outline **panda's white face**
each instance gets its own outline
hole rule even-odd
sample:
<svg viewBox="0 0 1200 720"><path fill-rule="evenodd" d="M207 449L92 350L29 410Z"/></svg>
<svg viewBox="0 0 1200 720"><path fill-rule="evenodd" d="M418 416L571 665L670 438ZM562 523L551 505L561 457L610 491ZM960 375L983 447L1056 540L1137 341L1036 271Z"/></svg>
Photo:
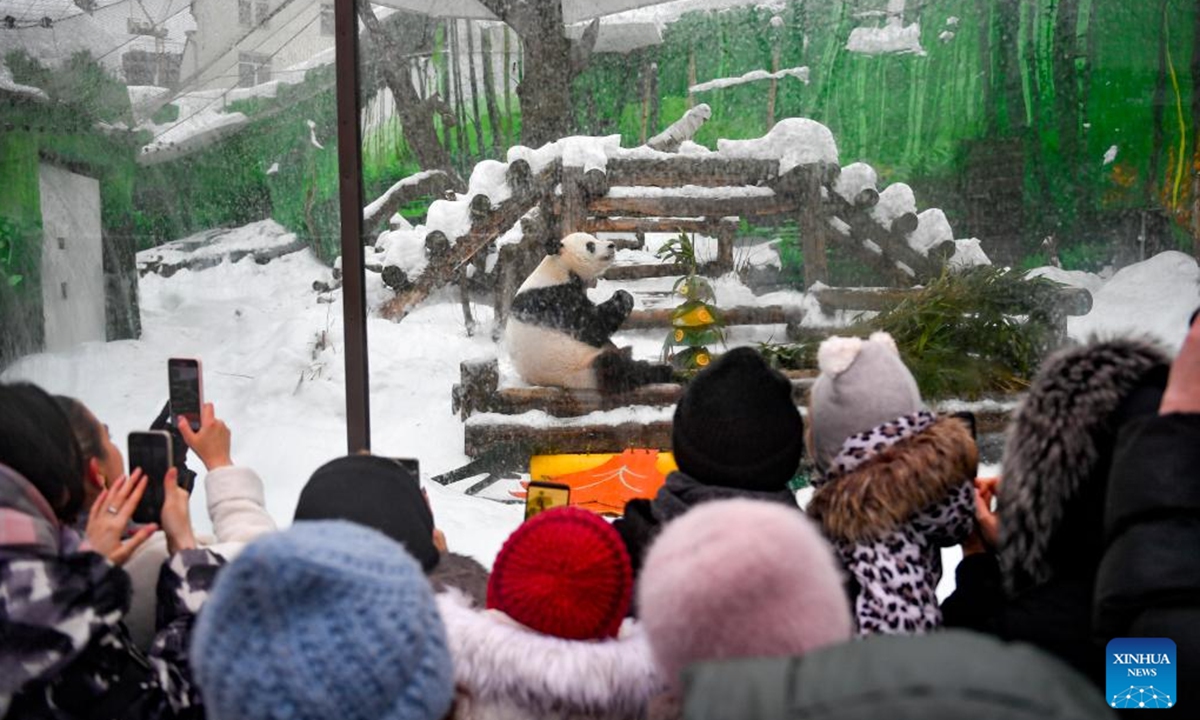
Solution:
<svg viewBox="0 0 1200 720"><path fill-rule="evenodd" d="M569 269L585 281L590 281L598 277L613 263L616 251L615 244L611 241L599 240L588 233L574 233L562 239L562 247L559 254Z"/></svg>

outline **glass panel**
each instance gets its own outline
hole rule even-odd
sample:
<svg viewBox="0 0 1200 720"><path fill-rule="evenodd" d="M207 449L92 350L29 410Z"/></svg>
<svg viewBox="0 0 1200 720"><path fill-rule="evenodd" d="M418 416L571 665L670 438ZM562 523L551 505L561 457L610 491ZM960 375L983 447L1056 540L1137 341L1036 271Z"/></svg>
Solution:
<svg viewBox="0 0 1200 720"><path fill-rule="evenodd" d="M513 338L512 299L553 242L582 229L616 245L615 265L587 292L590 300L630 314L611 341L645 363L671 362L677 379L691 375L730 347L760 347L802 390L813 382L817 346L826 335L891 331L930 404L945 410L975 401L986 461L998 460L998 435L1017 396L1051 348L1097 331L1150 331L1177 348L1195 303L1195 183L1194 6L1097 0L783 2L481 2L504 20L464 19L465 7L450 2L427 16L394 9L431 6L398 0L372 6L361 33L362 116L374 446L382 454L420 457L426 479L476 461L445 491L433 483L435 511L458 524L465 547L486 560L519 516L510 503L534 455L668 448L671 409L679 389L661 388L615 399L590 389L567 395L544 386L599 383L589 359L601 349L580 344L577 325ZM583 493L574 501L619 513L615 506ZM660 377L659 370L635 367L631 382ZM563 359L566 346L588 357L576 368ZM574 458L552 467L580 469L588 462ZM1059 284L1026 282L1031 270ZM541 322L563 322L550 307Z"/></svg>
<svg viewBox="0 0 1200 720"><path fill-rule="evenodd" d="M196 358L202 362L203 394L232 430L232 460L258 472L265 484L267 508L279 524L290 522L300 485L320 464L345 450L341 301L332 267L339 245L334 42L322 29L320 4L170 0L96 4L85 13L77 3L0 1L0 16L14 14L13 28L0 30L0 263L4 289L0 350L3 382L26 380L80 400L108 427L123 456L128 432L148 429L168 399L167 359ZM191 452L186 463L199 474L191 508L197 531L210 533L203 463Z"/></svg>

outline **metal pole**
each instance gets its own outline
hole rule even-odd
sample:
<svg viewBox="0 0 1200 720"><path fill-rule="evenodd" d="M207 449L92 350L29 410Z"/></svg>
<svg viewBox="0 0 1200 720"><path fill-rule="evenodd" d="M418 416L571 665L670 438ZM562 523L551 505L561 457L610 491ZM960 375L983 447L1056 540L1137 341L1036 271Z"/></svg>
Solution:
<svg viewBox="0 0 1200 720"><path fill-rule="evenodd" d="M350 454L370 449L370 427L364 255L362 236L361 152L356 0L335 0L336 100L337 104L340 216L343 284L343 315L347 440Z"/></svg>

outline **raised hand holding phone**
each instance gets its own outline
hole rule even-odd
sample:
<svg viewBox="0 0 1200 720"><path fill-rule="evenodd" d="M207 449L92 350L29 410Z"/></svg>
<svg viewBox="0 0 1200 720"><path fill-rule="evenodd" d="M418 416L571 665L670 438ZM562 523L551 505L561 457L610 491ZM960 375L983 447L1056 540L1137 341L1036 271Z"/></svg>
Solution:
<svg viewBox="0 0 1200 720"><path fill-rule="evenodd" d="M540 481L531 481L526 490L525 520L528 520L540 513L556 507L564 507L570 504L570 487L563 484Z"/></svg>
<svg viewBox="0 0 1200 720"><path fill-rule="evenodd" d="M130 475L119 478L100 493L90 509L86 529L86 536L93 550L106 557L115 565L123 565L142 544L158 529L154 523L141 526L130 538L122 539L131 519L143 496L146 487L145 476L140 470L136 470Z"/></svg>
<svg viewBox="0 0 1200 720"><path fill-rule="evenodd" d="M227 425L215 415L215 409L213 403L204 403L201 409L199 427L194 431L188 420L180 416L177 421L179 431L187 445L195 452L210 472L216 469L233 465L230 455L231 445L231 433Z"/></svg>

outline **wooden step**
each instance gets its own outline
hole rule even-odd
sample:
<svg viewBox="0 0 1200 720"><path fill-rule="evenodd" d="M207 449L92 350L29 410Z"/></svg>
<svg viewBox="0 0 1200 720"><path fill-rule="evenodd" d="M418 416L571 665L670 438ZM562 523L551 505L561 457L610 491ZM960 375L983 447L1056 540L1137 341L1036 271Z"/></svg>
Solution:
<svg viewBox="0 0 1200 720"><path fill-rule="evenodd" d="M803 311L797 307L790 308L778 305L770 306L747 306L727 308L718 308L724 317L726 326L741 325L797 324L803 319ZM633 311L621 327L622 330L665 328L670 327L673 308L658 308Z"/></svg>
<svg viewBox="0 0 1200 720"><path fill-rule="evenodd" d="M560 424L545 425L544 416L485 414L469 418L464 424L464 450L469 457L476 457L501 444L520 444L530 454L617 453L629 448L653 448L669 451L671 440L671 421L666 417L645 422L573 422L563 419ZM978 432L983 436L990 436L1004 431L1016 399L1012 398L1005 403L990 401L978 403L946 402L934 408L941 414L969 409L975 414ZM802 415L807 415L805 407L797 407Z"/></svg>
<svg viewBox="0 0 1200 720"><path fill-rule="evenodd" d="M674 154L665 156L650 158L612 158L607 162L606 172L610 185L633 185L667 187L677 187L685 185L709 186L752 185L765 184L779 179L779 160L731 159L715 155L703 155L697 156Z"/></svg>
<svg viewBox="0 0 1200 720"><path fill-rule="evenodd" d="M757 217L793 213L798 209L796 198L780 196L769 188L750 186L703 188L653 188L637 186L616 186L609 189L608 195L592 199L586 207L594 216L651 216L655 217L686 216L753 216Z"/></svg>
<svg viewBox="0 0 1200 720"><path fill-rule="evenodd" d="M654 263L650 264L626 265L612 265L604 273L604 279L615 281L624 281L679 276L686 274L687 270L683 265L675 263Z"/></svg>
<svg viewBox="0 0 1200 720"><path fill-rule="evenodd" d="M731 237L737 232L738 222L736 218L720 217L715 218L697 217L619 217L589 217L584 219L582 227L583 231L591 233L664 233L675 234L681 232L696 233L714 236L720 236L726 234Z"/></svg>

